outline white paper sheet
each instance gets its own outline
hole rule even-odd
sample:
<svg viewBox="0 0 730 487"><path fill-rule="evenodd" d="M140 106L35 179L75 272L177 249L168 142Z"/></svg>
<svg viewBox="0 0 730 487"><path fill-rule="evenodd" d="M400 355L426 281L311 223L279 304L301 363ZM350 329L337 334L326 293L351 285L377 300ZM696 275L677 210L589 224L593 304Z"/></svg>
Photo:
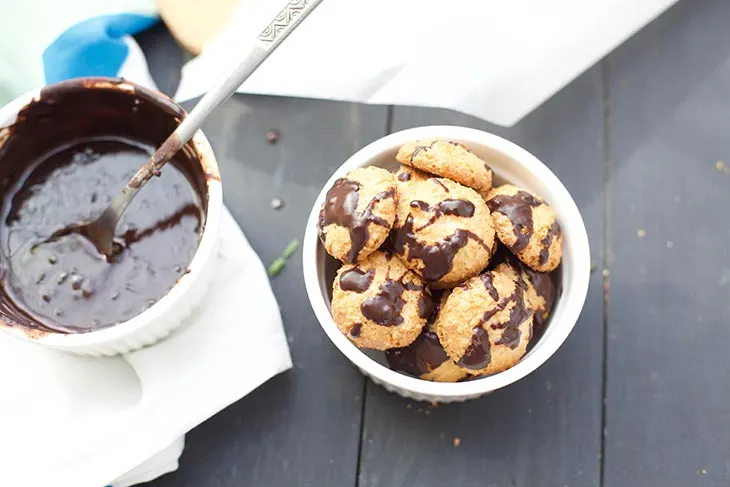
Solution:
<svg viewBox="0 0 730 487"><path fill-rule="evenodd" d="M454 109L505 126L513 125L677 0L452 0L325 0L242 87L241 92L344 100L380 104L430 106ZM254 0L243 0L226 30L198 57L185 66L176 99L183 101L202 95L227 65L242 57L253 38L285 2Z"/></svg>

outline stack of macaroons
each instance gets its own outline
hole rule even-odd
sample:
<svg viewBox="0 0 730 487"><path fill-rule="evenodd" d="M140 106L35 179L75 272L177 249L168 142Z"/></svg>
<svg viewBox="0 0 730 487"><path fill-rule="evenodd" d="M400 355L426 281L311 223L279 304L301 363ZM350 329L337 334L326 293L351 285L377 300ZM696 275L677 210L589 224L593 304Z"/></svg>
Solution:
<svg viewBox="0 0 730 487"><path fill-rule="evenodd" d="M460 143L438 140L412 142L401 147L395 159L402 164L396 174L374 166L356 169L336 181L329 190L319 216L320 239L328 253L344 263L334 278L331 311L338 328L358 347L385 351L389 367L429 381L454 382L504 371L519 362L529 346L544 330L557 293L551 274L559 265L562 257L562 234L553 210L536 194L509 184L492 188L493 172L485 162Z"/></svg>

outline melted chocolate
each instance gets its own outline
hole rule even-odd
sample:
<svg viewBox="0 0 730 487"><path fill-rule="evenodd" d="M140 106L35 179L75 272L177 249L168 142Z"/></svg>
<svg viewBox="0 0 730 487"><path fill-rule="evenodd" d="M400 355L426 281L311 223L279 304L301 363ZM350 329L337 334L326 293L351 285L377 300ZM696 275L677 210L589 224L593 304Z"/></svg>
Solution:
<svg viewBox="0 0 730 487"><path fill-rule="evenodd" d="M432 178L429 178L429 182L430 181L440 186L444 191L448 193L450 192L447 186L438 178L434 178L436 177Z"/></svg>
<svg viewBox="0 0 730 487"><path fill-rule="evenodd" d="M555 237L559 236L561 231L558 223L555 220L550 227L547 234L541 241L542 248L539 254L539 261L540 265L544 265L548 262L549 256L550 247Z"/></svg>
<svg viewBox="0 0 730 487"><path fill-rule="evenodd" d="M451 235L439 242L431 245L420 242L416 237L414 229L414 220L412 215L408 215L402 227L394 229L391 236L393 250L402 256L406 256L406 246L408 260L421 259L425 265L422 274L425 280L430 282L439 280L452 269L453 260L459 250L467 245L470 238L476 241L486 249L489 250L482 240L473 232L459 228Z"/></svg>
<svg viewBox="0 0 730 487"><path fill-rule="evenodd" d="M15 124L8 129L9 137L0 149L0 193L2 197L2 219L0 223L0 305L3 322L39 330L80 333L106 327L134 317L160 299L185 272L197 248L204 223L206 176L200 168L195 150L191 144L185 146L159 174L159 178L143 188L124 213L117 229L116 246L120 251L110 263L101 258L91 244L78 234L68 234L52 242L43 241L59 229L91 219L100 213L110 200L176 127L185 114L180 108L143 89L121 89L119 80L74 80L45 88L39 97L21 111Z"/></svg>
<svg viewBox="0 0 730 487"><path fill-rule="evenodd" d="M375 269L371 268L367 272L363 272L360 268L353 268L342 273L339 280L340 284L340 288L344 291L349 291L359 293L366 291L370 286L375 275Z"/></svg>
<svg viewBox="0 0 730 487"><path fill-rule="evenodd" d="M475 370L486 368L489 364L491 360L490 344L488 334L481 326L477 326L473 330L472 340L470 344L467 348L463 356L459 359L458 364L465 368Z"/></svg>
<svg viewBox="0 0 730 487"><path fill-rule="evenodd" d="M352 337L356 338L360 336L362 327L362 323L357 322L353 324L349 332L349 333Z"/></svg>
<svg viewBox="0 0 730 487"><path fill-rule="evenodd" d="M414 148L413 152L410 157L410 162L413 162L413 160L416 156L416 155L422 151L427 151L438 141L434 141L427 145L419 145L415 147Z"/></svg>
<svg viewBox="0 0 730 487"><path fill-rule="evenodd" d="M534 230L532 215L532 208L542 205L542 202L530 194L524 191L519 191L513 195L498 195L486 202L491 212L498 212L503 214L511 221L516 239L515 243L510 247L513 252L518 253L522 251L528 244Z"/></svg>
<svg viewBox="0 0 730 487"><path fill-rule="evenodd" d="M541 336L544 331L551 311L556 298L556 287L550 274L538 272L533 270L524 264L522 270L534 288L537 296L542 297L544 301L544 309L535 311L533 326L533 335Z"/></svg>
<svg viewBox="0 0 730 487"><path fill-rule="evenodd" d="M482 281L491 298L496 302L499 300L499 295L497 290L494 286L492 276L494 275L491 272L480 274L480 278Z"/></svg>
<svg viewBox="0 0 730 487"><path fill-rule="evenodd" d="M430 372L446 361L448 357L441 345L436 333L427 329L408 347L392 349L385 352L387 361L391 369L405 372L412 375L419 376Z"/></svg>
<svg viewBox="0 0 730 487"><path fill-rule="evenodd" d="M402 324L404 320L401 314L405 301L402 297L402 293L406 289L402 282L388 279L380 285L380 292L375 296L367 298L361 305L362 315L380 325L387 326L394 326Z"/></svg>
<svg viewBox="0 0 730 487"><path fill-rule="evenodd" d="M347 228L350 236L351 246L346 257L349 263L355 263L357 257L369 239L369 232L368 225L372 223L386 228L390 226L388 222L372 213L375 204L383 200L394 197L395 191L391 188L376 195L362 212L357 211L360 183L340 177L327 193L325 202L319 216L320 238L324 241L326 225L334 224Z"/></svg>
<svg viewBox="0 0 730 487"><path fill-rule="evenodd" d="M427 292L426 290L423 290L417 301L418 315L421 318L426 319L430 317L432 313L434 308L434 304L431 296Z"/></svg>
<svg viewBox="0 0 730 487"><path fill-rule="evenodd" d="M485 368L488 364L490 359L488 334L483 327L498 313L504 310L513 302L508 321L504 323L493 323L489 325L492 329L504 329L501 336L494 345L506 345L513 349L519 345L521 334L518 326L532 316L532 310L525 307L524 292L527 286L520 278L516 284L515 291L512 295L498 302L496 306L484 312L479 325L474 328L471 343L458 363L465 368L478 369ZM488 271L479 276L490 295L496 301L500 298L493 284L493 275L492 271ZM482 362L486 365L481 366Z"/></svg>

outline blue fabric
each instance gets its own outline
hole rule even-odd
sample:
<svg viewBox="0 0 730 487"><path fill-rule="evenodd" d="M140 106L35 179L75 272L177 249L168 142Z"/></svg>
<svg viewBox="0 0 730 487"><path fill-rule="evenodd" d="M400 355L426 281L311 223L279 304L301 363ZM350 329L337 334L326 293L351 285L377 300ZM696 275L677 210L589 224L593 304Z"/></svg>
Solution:
<svg viewBox="0 0 730 487"><path fill-rule="evenodd" d="M122 38L128 35L134 35L152 26L158 21L157 17L132 14L119 14L92 18L68 28L43 52L43 67L46 84L73 78L88 76L116 76L127 57L129 49Z"/></svg>

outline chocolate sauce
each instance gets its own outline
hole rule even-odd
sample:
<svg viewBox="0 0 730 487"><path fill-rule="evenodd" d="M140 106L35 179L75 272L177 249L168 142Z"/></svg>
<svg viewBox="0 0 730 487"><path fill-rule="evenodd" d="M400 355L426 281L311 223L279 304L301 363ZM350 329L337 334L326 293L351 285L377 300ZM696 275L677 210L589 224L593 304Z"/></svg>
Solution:
<svg viewBox="0 0 730 487"><path fill-rule="evenodd" d="M489 340L488 333L481 326L477 326L473 330L472 340L470 344L467 348L463 356L459 359L458 364L465 368L475 370L486 368L489 364L491 360L491 346Z"/></svg>
<svg viewBox="0 0 730 487"><path fill-rule="evenodd" d="M466 368L477 369L485 368L488 364L490 359L488 334L484 327L489 326L493 329L504 329L501 336L494 345L505 345L514 350L520 343L521 332L519 326L532 316L533 310L526 308L524 294L527 285L520 278L515 284L515 291L509 296L499 301L499 295L493 283L493 272L487 271L479 276L491 297L499 303L484 312L479 325L473 329L472 341L459 361L460 365ZM489 323L492 317L506 309L512 303L508 321L504 323Z"/></svg>
<svg viewBox="0 0 730 487"><path fill-rule="evenodd" d="M541 241L542 248L539 254L539 261L540 265L544 265L548 262L549 256L550 247L555 237L559 236L561 231L558 223L555 220L550 227L547 234Z"/></svg>
<svg viewBox="0 0 730 487"><path fill-rule="evenodd" d="M121 251L108 263L85 238L75 234L66 235L53 242L43 242L56 230L91 219L102 212L111 199L175 128L185 114L180 108L142 89L119 89L119 80L105 80L98 87L90 80L74 80L45 88L39 97L22 110L0 150L0 188L2 211L0 226L0 305L3 322L41 330L80 333L110 326L134 317L160 299L186 271L199 243L207 202L200 196L205 194L206 176L200 167L194 147L187 144L161 172L160 176L142 189L123 215L117 229L116 245Z"/></svg>
<svg viewBox="0 0 730 487"><path fill-rule="evenodd" d="M359 293L366 291L370 286L375 275L375 269L371 268L367 272L363 272L360 268L353 268L342 273L340 277L340 288L345 291L349 291Z"/></svg>
<svg viewBox="0 0 730 487"><path fill-rule="evenodd" d="M352 337L356 338L360 336L362 327L362 323L357 322L353 324L349 332L349 333Z"/></svg>
<svg viewBox="0 0 730 487"><path fill-rule="evenodd" d="M490 272L480 274L480 278L482 281L491 298L497 303L499 299L499 295L497 290L493 284L493 277L492 279L493 274Z"/></svg>
<svg viewBox="0 0 730 487"><path fill-rule="evenodd" d="M401 314L405 301L401 296L405 288L402 282L394 280L388 279L380 285L380 292L375 296L367 298L361 305L362 315L380 325L387 326L393 326L400 325L404 320Z"/></svg>
<svg viewBox="0 0 730 487"><path fill-rule="evenodd" d="M448 193L450 192L448 187L438 178L432 177L434 178L429 178L428 180L440 186L444 191Z"/></svg>
<svg viewBox="0 0 730 487"><path fill-rule="evenodd" d="M549 315L551 311L556 298L557 292L556 287L550 274L538 272L533 270L524 264L522 270L534 288L537 296L542 297L544 301L544 309L540 310L536 310L534 317L533 328L533 335L540 337L545 329Z"/></svg>
<svg viewBox="0 0 730 487"><path fill-rule="evenodd" d="M399 181L404 182L406 182L410 180L411 176L410 172L404 171L400 173L399 173L397 177Z"/></svg>
<svg viewBox="0 0 730 487"><path fill-rule="evenodd" d="M401 371L415 376L419 376L430 372L446 361L448 357L441 345L436 333L427 329L425 329L413 343L407 347L392 349L385 352L387 361L391 369Z"/></svg>
<svg viewBox="0 0 730 487"><path fill-rule="evenodd" d="M457 229L453 234L434 244L424 244L417 239L414 229L414 220L412 215L408 215L402 227L393 229L391 241L394 251L403 256L407 256L407 260L421 259L424 264L422 274L425 280L431 282L438 280L451 271L454 257L459 250L467 245L470 238L482 245L485 249L490 250L479 237L469 230Z"/></svg>
<svg viewBox="0 0 730 487"><path fill-rule="evenodd" d="M431 296L424 289L417 301L418 315L421 318L426 319L430 317L432 313L434 308L434 304Z"/></svg>
<svg viewBox="0 0 730 487"><path fill-rule="evenodd" d="M334 184L327 193L325 202L320 212L319 219L320 238L324 241L325 233L325 227L333 223L348 229L351 242L351 246L346 257L349 263L355 263L358 255L369 239L369 232L368 225L372 223L386 228L390 226L387 221L374 215L372 211L376 203L389 198L394 198L395 192L393 188L377 194L362 212L357 211L360 184L356 181L340 178Z"/></svg>
<svg viewBox="0 0 730 487"><path fill-rule="evenodd" d="M410 162L413 162L413 160L416 156L416 155L422 151L426 151L433 147L433 145L438 141L432 141L430 144L426 145L419 145L415 147L414 148L413 152L410 157Z"/></svg>
<svg viewBox="0 0 730 487"><path fill-rule="evenodd" d="M499 212L506 216L512 223L513 227L513 231L516 237L515 243L510 247L513 252L518 253L522 251L528 244L534 230L532 215L532 208L542 205L542 202L530 194L524 191L518 191L515 195L499 195L487 201L487 205L491 212Z"/></svg>

